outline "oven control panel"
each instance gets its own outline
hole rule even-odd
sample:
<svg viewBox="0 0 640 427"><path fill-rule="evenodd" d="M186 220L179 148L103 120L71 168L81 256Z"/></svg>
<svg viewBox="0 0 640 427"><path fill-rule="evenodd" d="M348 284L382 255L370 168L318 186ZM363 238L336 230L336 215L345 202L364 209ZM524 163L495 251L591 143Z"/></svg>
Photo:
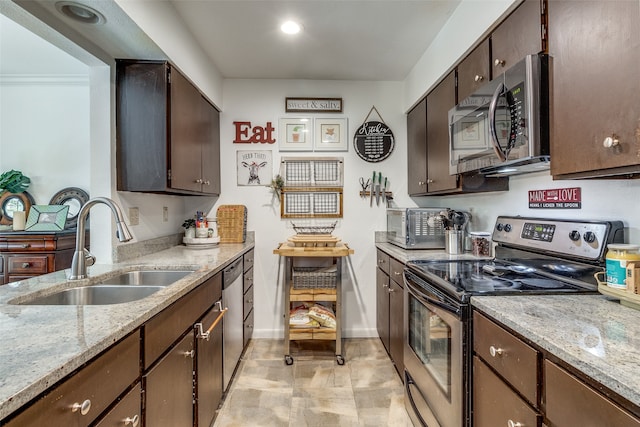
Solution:
<svg viewBox="0 0 640 427"><path fill-rule="evenodd" d="M620 221L580 221L534 218L499 216L493 231L493 241L498 244L521 247L528 249L540 250L568 256L599 260L604 258L607 244L612 243L622 243L624 239L624 227Z"/></svg>

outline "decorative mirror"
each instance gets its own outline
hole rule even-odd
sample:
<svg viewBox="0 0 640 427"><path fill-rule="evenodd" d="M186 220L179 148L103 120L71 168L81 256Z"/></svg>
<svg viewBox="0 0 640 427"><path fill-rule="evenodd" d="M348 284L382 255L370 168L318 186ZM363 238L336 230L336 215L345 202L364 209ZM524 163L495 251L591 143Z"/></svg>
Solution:
<svg viewBox="0 0 640 427"><path fill-rule="evenodd" d="M79 212L82 207L89 199L89 195L82 189L74 187L69 187L60 191L53 196L49 203L51 205L63 205L69 207L66 222L65 229L74 228L76 227Z"/></svg>
<svg viewBox="0 0 640 427"><path fill-rule="evenodd" d="M31 207L35 202L33 198L27 191L20 193L15 193L5 192L0 198L0 225L11 225L13 221L13 212L20 211L28 212Z"/></svg>

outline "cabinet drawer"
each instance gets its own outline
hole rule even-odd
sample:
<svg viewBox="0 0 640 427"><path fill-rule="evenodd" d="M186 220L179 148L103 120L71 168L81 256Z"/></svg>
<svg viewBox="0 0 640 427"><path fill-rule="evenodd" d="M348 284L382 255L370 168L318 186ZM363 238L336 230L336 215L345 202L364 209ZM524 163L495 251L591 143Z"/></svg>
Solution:
<svg viewBox="0 0 640 427"><path fill-rule="evenodd" d="M538 420L542 417L535 411L481 361L478 357L474 355L473 362L473 426L478 427L489 427L513 425L532 426L539 425Z"/></svg>
<svg viewBox="0 0 640 427"><path fill-rule="evenodd" d="M253 270L251 269L244 273L243 282L243 292L246 293L246 292L253 284Z"/></svg>
<svg viewBox="0 0 640 427"><path fill-rule="evenodd" d="M252 248L251 250L244 254L243 257L243 261L244 267L243 271L246 272L253 267L254 263L254 251Z"/></svg>
<svg viewBox="0 0 640 427"><path fill-rule="evenodd" d="M538 366L538 352L490 320L474 311L473 318L473 345L475 353L497 372L532 404L537 407L539 401L539 396L537 380Z"/></svg>
<svg viewBox="0 0 640 427"><path fill-rule="evenodd" d="M7 256L7 270L9 274L19 274L23 275L40 274L44 274L48 272L47 266L48 266L48 255L42 255L38 256Z"/></svg>
<svg viewBox="0 0 640 427"><path fill-rule="evenodd" d="M244 303L243 314L243 318L246 318L249 313L252 309L254 304L254 289L252 285L244 294L243 303Z"/></svg>
<svg viewBox="0 0 640 427"><path fill-rule="evenodd" d="M244 328L243 337L243 346L245 347L252 336L254 325L254 312L252 309L249 314L247 316L243 323Z"/></svg>
<svg viewBox="0 0 640 427"><path fill-rule="evenodd" d="M595 390L583 383L563 369L546 359L544 365L544 372L546 415L551 424L557 427L566 427L575 426L590 427L611 426L640 427L640 421L610 400L596 392Z"/></svg>
<svg viewBox="0 0 640 427"><path fill-rule="evenodd" d="M54 388L41 399L36 402L6 425L6 427L31 426L50 426L54 427L87 426L114 401L130 385L135 382L139 375L140 333L136 332L112 347L80 370L70 378ZM86 401L90 401L90 408L86 415L82 415L80 410L73 412L71 408L76 404L81 404Z"/></svg>
<svg viewBox="0 0 640 427"><path fill-rule="evenodd" d="M46 241L43 239L23 239L25 240L15 239L7 242L7 250L11 252L39 251L55 250L55 243L51 241Z"/></svg>
<svg viewBox="0 0 640 427"><path fill-rule="evenodd" d="M390 257L390 278L404 289L403 278L404 264Z"/></svg>
<svg viewBox="0 0 640 427"><path fill-rule="evenodd" d="M222 275L219 273L209 279L151 319L144 326L144 368L146 369L153 363L186 331L217 301L221 299L222 285Z"/></svg>
<svg viewBox="0 0 640 427"><path fill-rule="evenodd" d="M390 259L389 255L380 250L377 250L377 266L383 271L388 274L390 269L389 265L390 261Z"/></svg>
<svg viewBox="0 0 640 427"><path fill-rule="evenodd" d="M94 427L114 427L133 426L137 418L141 424L141 387L139 382L135 387L124 396Z"/></svg>

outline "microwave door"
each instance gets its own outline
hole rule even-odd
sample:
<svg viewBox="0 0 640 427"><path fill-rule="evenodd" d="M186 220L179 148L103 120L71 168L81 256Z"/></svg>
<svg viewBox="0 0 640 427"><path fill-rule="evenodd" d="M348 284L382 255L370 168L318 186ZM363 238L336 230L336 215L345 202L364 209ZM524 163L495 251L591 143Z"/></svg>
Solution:
<svg viewBox="0 0 640 427"><path fill-rule="evenodd" d="M459 164L471 161L476 158L481 158L493 152L489 140L489 131L487 126L489 109L488 104L484 104L472 110L457 107L451 113L449 130L450 146L450 173L454 175L460 172L459 168Z"/></svg>

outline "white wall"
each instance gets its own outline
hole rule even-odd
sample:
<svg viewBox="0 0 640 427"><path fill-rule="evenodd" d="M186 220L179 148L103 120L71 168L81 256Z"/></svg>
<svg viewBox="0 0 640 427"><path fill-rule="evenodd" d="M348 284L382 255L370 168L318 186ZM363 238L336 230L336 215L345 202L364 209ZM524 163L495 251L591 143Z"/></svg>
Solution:
<svg viewBox="0 0 640 427"><path fill-rule="evenodd" d="M0 173L12 169L19 170L31 179L31 185L27 191L33 196L37 204L48 204L52 196L62 189L68 187L79 187L89 192L89 76L79 76L0 76Z"/></svg>
<svg viewBox="0 0 640 427"><path fill-rule="evenodd" d="M359 198L359 177L369 178L374 170L381 171L388 178L398 204L412 203L406 194L406 120L402 110L402 84L398 82L362 82L290 80L225 80L223 93L225 105L221 121L222 194L213 211L221 204L245 204L248 209L248 229L256 231L256 241L254 275L255 291L255 335L261 337L282 335L282 289L277 287L278 257L272 253L278 244L294 234L289 221L280 219L280 206L267 186L237 186L236 171L236 150L272 150L274 168L272 176L278 173L281 156L344 156L344 215L334 233L356 251L351 260L356 273L355 280L345 284L343 329L347 336L376 336L375 325L375 260L374 231L386 227L384 206L369 206L369 201ZM270 121L277 130L279 118L307 116L316 117L330 117L335 115L348 118L349 152L315 153L279 152L277 144L234 144L234 121L251 121L253 125L265 126ZM358 157L353 148L353 131L365 121L366 116L374 105L393 132L396 139L396 147L391 156L381 163L368 163ZM344 114L285 114L284 103L286 96L341 97L344 103ZM321 225L333 220L317 220ZM370 120L379 120L374 113Z"/></svg>

